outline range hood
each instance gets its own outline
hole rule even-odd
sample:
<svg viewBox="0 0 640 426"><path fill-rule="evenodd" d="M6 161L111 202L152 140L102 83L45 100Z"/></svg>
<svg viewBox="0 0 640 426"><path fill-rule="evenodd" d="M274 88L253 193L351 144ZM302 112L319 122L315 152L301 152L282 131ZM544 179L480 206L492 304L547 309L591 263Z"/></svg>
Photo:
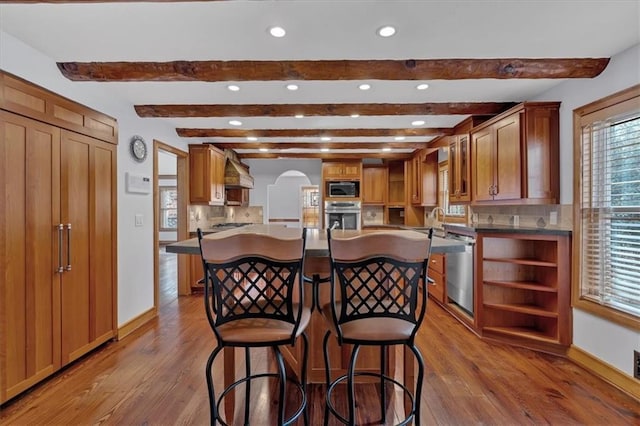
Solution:
<svg viewBox="0 0 640 426"><path fill-rule="evenodd" d="M225 158L226 156L225 166L224 182L226 188L244 188L253 189L254 181L253 177L250 175L247 167L237 160L235 151L230 150L225 150Z"/></svg>

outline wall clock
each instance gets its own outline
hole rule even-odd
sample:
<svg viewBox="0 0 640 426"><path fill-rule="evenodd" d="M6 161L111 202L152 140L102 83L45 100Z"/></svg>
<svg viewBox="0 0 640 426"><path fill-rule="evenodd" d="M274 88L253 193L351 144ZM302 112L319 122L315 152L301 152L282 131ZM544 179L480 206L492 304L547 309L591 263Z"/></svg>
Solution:
<svg viewBox="0 0 640 426"><path fill-rule="evenodd" d="M136 135L131 138L130 145L130 151L133 158L138 162L142 162L146 159L147 155L147 146L145 140L140 136Z"/></svg>

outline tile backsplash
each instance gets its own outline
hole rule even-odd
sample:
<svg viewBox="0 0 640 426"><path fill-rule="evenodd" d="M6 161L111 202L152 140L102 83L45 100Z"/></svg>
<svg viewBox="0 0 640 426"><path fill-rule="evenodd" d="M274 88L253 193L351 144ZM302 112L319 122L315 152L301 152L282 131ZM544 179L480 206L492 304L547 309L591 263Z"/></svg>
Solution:
<svg viewBox="0 0 640 426"><path fill-rule="evenodd" d="M263 206L257 206L242 207L234 206L217 206L189 205L189 213L190 223L189 228L190 232L194 232L199 228L209 228L215 225L226 223L263 223Z"/></svg>
<svg viewBox="0 0 640 426"><path fill-rule="evenodd" d="M368 206L364 205L362 209L362 221L364 226L371 225L382 225L384 222L384 208L381 206Z"/></svg>
<svg viewBox="0 0 640 426"><path fill-rule="evenodd" d="M548 228L568 230L572 230L573 220L573 205L496 205L492 206L469 206L469 225L480 224L484 225L490 224L532 228ZM425 210L425 226L433 222L429 216L430 210ZM552 224L552 216L555 215L556 220L556 224ZM472 221L476 215L478 221Z"/></svg>

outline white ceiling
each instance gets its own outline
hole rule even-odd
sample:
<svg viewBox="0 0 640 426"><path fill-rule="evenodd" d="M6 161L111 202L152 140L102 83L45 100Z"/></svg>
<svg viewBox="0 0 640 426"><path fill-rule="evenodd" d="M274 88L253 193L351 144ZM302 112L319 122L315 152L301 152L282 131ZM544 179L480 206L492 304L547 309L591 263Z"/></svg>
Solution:
<svg viewBox="0 0 640 426"><path fill-rule="evenodd" d="M486 1L313 1L234 1L54 4L0 4L0 29L23 41L57 61L97 62L120 61L390 59L493 58L587 58L610 57L640 41L640 0L566 1ZM431 87L424 91L415 90L418 81L368 81L373 87L367 91L358 90L359 81L296 81L300 88L294 92L286 90L284 81L239 82L240 92L227 91L228 82L78 82L84 85L108 85L110 93L133 104L202 104L411 103L442 102L517 102L534 98L564 80L485 79L481 80L427 81ZM411 128L410 122L417 119L427 120L423 127L452 127L467 116L426 116L314 117L241 117L242 129L289 129L316 128L326 130L348 128ZM178 128L238 128L228 124L229 118L148 118L144 120L163 120ZM355 138L333 138L331 142L391 142L393 137L359 137ZM386 39L376 36L376 30L383 25L396 25L397 35ZM318 142L318 138L260 138L264 142ZM288 34L282 39L272 38L266 30L273 25L283 26ZM244 142L245 138L189 138L190 144L205 141ZM407 137L405 141L428 141L433 137Z"/></svg>

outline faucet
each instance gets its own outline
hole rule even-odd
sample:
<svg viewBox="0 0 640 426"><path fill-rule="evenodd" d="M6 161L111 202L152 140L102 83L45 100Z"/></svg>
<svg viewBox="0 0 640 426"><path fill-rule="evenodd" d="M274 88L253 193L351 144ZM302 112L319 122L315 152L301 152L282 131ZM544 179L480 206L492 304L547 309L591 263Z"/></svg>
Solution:
<svg viewBox="0 0 640 426"><path fill-rule="evenodd" d="M333 230L339 227L340 227L340 222L336 220L335 222L334 220L334 222L330 228L330 230Z"/></svg>
<svg viewBox="0 0 640 426"><path fill-rule="evenodd" d="M442 225L446 224L446 212L442 207L436 206L437 207L433 208L429 215L430 218L432 219L436 219L436 214L439 210L442 214Z"/></svg>

